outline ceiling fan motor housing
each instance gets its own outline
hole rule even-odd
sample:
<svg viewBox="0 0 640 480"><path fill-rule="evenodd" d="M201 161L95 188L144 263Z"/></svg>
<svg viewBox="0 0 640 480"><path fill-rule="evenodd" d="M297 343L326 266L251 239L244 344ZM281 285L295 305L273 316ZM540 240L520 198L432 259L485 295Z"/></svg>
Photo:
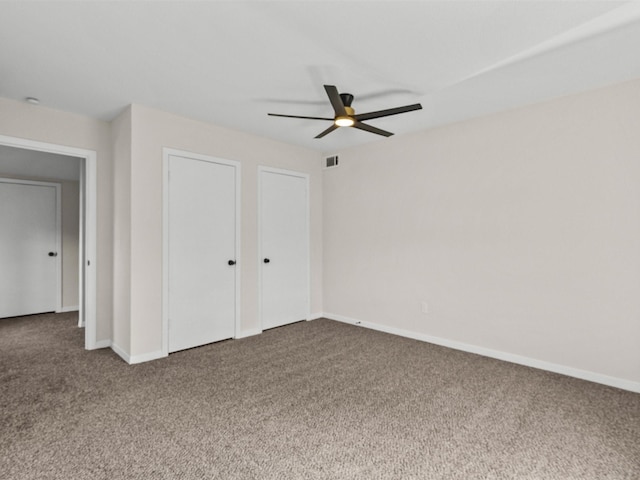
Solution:
<svg viewBox="0 0 640 480"><path fill-rule="evenodd" d="M348 93L343 93L339 95L344 107L345 113L346 111L346 116L336 116L335 121L336 126L344 126L348 127L353 126L354 122L353 116L355 115L355 110L351 106L354 96Z"/></svg>
<svg viewBox="0 0 640 480"><path fill-rule="evenodd" d="M347 93L342 93L339 95L341 99L344 106L348 108L349 107L350 107L354 98L355 97L351 94Z"/></svg>

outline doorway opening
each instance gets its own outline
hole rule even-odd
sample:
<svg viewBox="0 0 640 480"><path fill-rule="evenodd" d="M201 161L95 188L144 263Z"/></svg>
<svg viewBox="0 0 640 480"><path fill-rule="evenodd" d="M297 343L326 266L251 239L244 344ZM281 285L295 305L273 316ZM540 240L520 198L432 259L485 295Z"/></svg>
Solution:
<svg viewBox="0 0 640 480"><path fill-rule="evenodd" d="M44 163L47 157L51 159L61 156L76 157L68 162L59 165L67 166L75 160L78 166L79 216L78 255L78 298L79 326L85 327L85 349L91 349L100 348L104 346L97 341L96 314L96 236L97 214L97 156L96 151L14 137L0 135L0 148L9 147L18 150L54 154L50 157L42 156ZM18 175L27 176L52 177L44 168L34 163L30 166L36 171L18 173ZM54 164L40 163L50 168Z"/></svg>

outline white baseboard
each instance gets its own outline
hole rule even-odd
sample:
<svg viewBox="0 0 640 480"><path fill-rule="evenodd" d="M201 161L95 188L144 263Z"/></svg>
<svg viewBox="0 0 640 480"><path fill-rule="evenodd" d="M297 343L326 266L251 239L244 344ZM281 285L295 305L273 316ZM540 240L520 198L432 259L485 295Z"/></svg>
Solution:
<svg viewBox="0 0 640 480"><path fill-rule="evenodd" d="M245 330L239 333L235 338L238 339L244 338L261 334L262 330L258 328L254 329L251 329Z"/></svg>
<svg viewBox="0 0 640 480"><path fill-rule="evenodd" d="M121 347L114 343L111 343L111 347L114 352L120 356L123 360L129 364L136 364L158 359L161 358L168 356L161 351L150 352L144 354L136 355L130 355L126 352Z"/></svg>
<svg viewBox="0 0 640 480"><path fill-rule="evenodd" d="M62 307L62 308L56 311L56 313L63 313L70 312L79 311L79 306L65 306L67 307Z"/></svg>
<svg viewBox="0 0 640 480"><path fill-rule="evenodd" d="M116 344L112 342L110 346L112 350L126 362L129 364L131 363L129 354L124 351L124 349L123 349Z"/></svg>
<svg viewBox="0 0 640 480"><path fill-rule="evenodd" d="M110 340L107 339L103 340L97 340L93 346L92 350L96 349L107 348L111 347L112 346L112 342Z"/></svg>
<svg viewBox="0 0 640 480"><path fill-rule="evenodd" d="M318 319L323 317L323 313L321 312L317 313L313 313L308 316L307 321L310 321Z"/></svg>
<svg viewBox="0 0 640 480"><path fill-rule="evenodd" d="M630 391L640 393L640 382L637 382L574 368L567 366L544 361L456 341L386 326L356 319L336 314L324 312L323 316L329 319L342 322L421 341L509 362L569 376Z"/></svg>
<svg viewBox="0 0 640 480"><path fill-rule="evenodd" d="M151 352L138 355L134 355L130 356L129 364L135 364L142 363L162 358L169 356L160 351L154 351L156 352Z"/></svg>

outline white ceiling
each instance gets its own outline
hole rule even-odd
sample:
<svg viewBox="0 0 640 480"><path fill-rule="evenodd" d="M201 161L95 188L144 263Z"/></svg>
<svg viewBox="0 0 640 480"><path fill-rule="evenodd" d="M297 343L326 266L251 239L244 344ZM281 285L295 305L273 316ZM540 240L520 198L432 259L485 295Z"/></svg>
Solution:
<svg viewBox="0 0 640 480"><path fill-rule="evenodd" d="M31 178L74 181L79 181L80 177L80 158L45 152L35 151L7 146L5 145L0 145L0 177L5 176L23 178Z"/></svg>
<svg viewBox="0 0 640 480"><path fill-rule="evenodd" d="M352 106L360 113L421 102L424 110L368 121L371 125L402 134L640 77L640 2L586 1L282 1L261 1L205 2L47 2L5 1L0 4L0 96L21 100L28 96L38 97L44 106L111 120L128 104L136 103L328 153L385 138L355 129L342 128L321 139L312 138L329 126L329 122L268 117L267 112L312 116L334 116L322 84L332 84L356 96Z"/></svg>

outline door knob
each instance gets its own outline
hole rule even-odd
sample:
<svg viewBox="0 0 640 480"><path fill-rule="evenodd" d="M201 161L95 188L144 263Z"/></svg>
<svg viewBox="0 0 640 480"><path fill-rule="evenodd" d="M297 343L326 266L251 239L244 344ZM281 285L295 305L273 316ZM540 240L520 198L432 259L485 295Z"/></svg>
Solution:
<svg viewBox="0 0 640 480"><path fill-rule="evenodd" d="M270 259L268 258L264 258L263 262L266 264L266 263L270 263Z"/></svg>
<svg viewBox="0 0 640 480"><path fill-rule="evenodd" d="M229 260L228 263L228 265L232 266L236 264L236 261L234 260Z"/></svg>
<svg viewBox="0 0 640 480"><path fill-rule="evenodd" d="M57 252L50 252L49 251L48 256L52 257L56 257L57 256Z"/></svg>

